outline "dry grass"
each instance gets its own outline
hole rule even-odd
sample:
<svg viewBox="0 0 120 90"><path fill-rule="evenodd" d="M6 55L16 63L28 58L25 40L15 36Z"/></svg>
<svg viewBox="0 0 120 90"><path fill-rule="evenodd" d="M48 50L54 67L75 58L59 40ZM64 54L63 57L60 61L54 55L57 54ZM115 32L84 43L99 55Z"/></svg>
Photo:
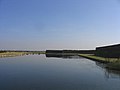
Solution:
<svg viewBox="0 0 120 90"><path fill-rule="evenodd" d="M116 70L120 71L120 59L118 58L106 58L95 56L91 54L79 54L79 56L81 56L95 61L103 62L104 63L105 61L106 65L106 68L114 70Z"/></svg>
<svg viewBox="0 0 120 90"><path fill-rule="evenodd" d="M1 58L6 57L10 57L21 56L27 54L26 52L3 52L5 53L0 53L0 56Z"/></svg>
<svg viewBox="0 0 120 90"><path fill-rule="evenodd" d="M80 56L85 57L91 59L95 59L93 60L99 61L111 63L116 62L120 62L120 59L116 58L109 58L99 57L92 54L79 54Z"/></svg>

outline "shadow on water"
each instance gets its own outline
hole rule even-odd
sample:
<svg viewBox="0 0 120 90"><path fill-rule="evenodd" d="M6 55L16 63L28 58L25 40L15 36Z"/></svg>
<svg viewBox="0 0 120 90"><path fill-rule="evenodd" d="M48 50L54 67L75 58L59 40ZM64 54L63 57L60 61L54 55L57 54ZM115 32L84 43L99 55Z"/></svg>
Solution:
<svg viewBox="0 0 120 90"><path fill-rule="evenodd" d="M106 69L106 64L98 62L95 62L95 64L101 68L102 68L103 72L104 70L105 76L107 79L114 78L114 79L117 78L117 79L120 78L120 71L112 70L111 70L107 68ZM56 54L46 54L46 57L49 58L61 58L65 59L63 58L70 59L78 59L83 58L77 55L70 55Z"/></svg>

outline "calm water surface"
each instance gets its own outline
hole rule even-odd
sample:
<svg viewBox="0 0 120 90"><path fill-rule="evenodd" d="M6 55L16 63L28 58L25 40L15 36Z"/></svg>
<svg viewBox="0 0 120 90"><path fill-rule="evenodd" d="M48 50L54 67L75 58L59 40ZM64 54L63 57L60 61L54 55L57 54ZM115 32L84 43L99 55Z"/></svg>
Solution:
<svg viewBox="0 0 120 90"><path fill-rule="evenodd" d="M28 56L17 57L7 58L0 58L0 90L120 90L120 73L104 69L101 64L95 62L84 58L46 58L45 55L30 55Z"/></svg>

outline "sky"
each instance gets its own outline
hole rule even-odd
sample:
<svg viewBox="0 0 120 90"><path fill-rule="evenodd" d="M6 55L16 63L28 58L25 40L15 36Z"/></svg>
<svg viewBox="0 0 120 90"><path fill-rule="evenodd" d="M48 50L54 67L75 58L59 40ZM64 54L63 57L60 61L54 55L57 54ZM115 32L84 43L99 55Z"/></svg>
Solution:
<svg viewBox="0 0 120 90"><path fill-rule="evenodd" d="M112 44L116 44L120 43L120 0L0 0L0 49L3 50L36 50L57 49L95 49L96 46L108 45Z"/></svg>

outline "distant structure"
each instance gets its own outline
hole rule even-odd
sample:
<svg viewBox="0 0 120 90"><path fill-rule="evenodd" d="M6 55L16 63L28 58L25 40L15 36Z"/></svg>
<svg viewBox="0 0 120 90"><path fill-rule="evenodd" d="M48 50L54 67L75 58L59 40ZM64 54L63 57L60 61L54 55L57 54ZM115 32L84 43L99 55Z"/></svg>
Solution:
<svg viewBox="0 0 120 90"><path fill-rule="evenodd" d="M84 54L94 54L95 52L95 50L46 50L46 53L50 54L49 53L55 54L54 53L56 54L57 52L58 54L63 53L75 53L79 54L77 53Z"/></svg>
<svg viewBox="0 0 120 90"><path fill-rule="evenodd" d="M96 50L95 55L98 56L108 58L120 58L120 44L116 44L118 45L113 45L101 47L97 47Z"/></svg>
<svg viewBox="0 0 120 90"><path fill-rule="evenodd" d="M65 56L63 57L67 56L71 56L81 54L94 54L95 52L95 50L46 50L46 57L61 57Z"/></svg>

